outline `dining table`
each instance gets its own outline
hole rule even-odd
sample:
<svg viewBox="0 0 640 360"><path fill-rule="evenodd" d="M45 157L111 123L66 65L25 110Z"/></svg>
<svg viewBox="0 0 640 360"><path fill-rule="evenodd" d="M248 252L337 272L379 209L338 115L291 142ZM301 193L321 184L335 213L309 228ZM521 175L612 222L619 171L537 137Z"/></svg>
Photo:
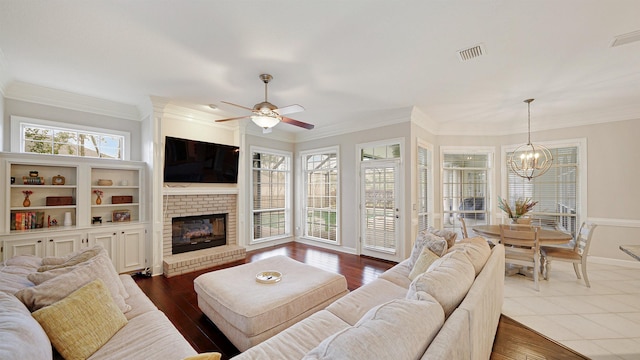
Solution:
<svg viewBox="0 0 640 360"><path fill-rule="evenodd" d="M554 245L565 244L571 241L573 237L570 233L559 230L540 228L538 232L538 236L540 245ZM500 225L476 225L470 228L478 234L486 237L500 239Z"/></svg>

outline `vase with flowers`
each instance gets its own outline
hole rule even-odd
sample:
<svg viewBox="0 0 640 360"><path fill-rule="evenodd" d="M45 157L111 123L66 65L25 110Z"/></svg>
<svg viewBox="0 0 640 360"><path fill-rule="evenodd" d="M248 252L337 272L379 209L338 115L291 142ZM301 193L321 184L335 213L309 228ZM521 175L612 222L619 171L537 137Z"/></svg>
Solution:
<svg viewBox="0 0 640 360"><path fill-rule="evenodd" d="M33 194L33 191L29 190L23 190L22 193L24 194L25 198L23 202L23 207L29 207L31 204L31 202L29 198L30 195Z"/></svg>
<svg viewBox="0 0 640 360"><path fill-rule="evenodd" d="M103 196L103 191L98 189L94 190L93 189L93 193L95 193L97 197L95 202L98 206L99 205L102 203L101 197Z"/></svg>
<svg viewBox="0 0 640 360"><path fill-rule="evenodd" d="M510 219L514 222L517 222L517 220L529 212L539 201L534 201L530 198L519 198L515 200L513 208L510 206L508 202L500 197L498 197L498 207L507 214Z"/></svg>

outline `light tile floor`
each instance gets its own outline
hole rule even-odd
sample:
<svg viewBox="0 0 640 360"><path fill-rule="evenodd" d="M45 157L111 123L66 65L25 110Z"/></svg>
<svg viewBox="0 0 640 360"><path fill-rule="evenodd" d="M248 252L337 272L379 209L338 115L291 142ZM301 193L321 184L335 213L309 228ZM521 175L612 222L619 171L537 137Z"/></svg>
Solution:
<svg viewBox="0 0 640 360"><path fill-rule="evenodd" d="M549 280L540 279L540 291L535 291L532 279L519 275L505 276L505 296L503 310L504 314L586 356L596 360L640 359L640 269L627 267L589 263L588 271L591 288L586 287L583 280L578 280L570 263L554 262Z"/></svg>

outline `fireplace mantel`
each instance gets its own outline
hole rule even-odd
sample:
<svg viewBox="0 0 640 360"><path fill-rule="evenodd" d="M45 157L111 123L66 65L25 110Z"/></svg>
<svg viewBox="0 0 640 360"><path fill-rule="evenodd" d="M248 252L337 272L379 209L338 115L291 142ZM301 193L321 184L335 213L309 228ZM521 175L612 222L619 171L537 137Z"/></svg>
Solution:
<svg viewBox="0 0 640 360"><path fill-rule="evenodd" d="M238 187L230 188L223 188L201 187L190 187L163 187L163 195L175 196L186 195L216 195L235 194L239 193Z"/></svg>

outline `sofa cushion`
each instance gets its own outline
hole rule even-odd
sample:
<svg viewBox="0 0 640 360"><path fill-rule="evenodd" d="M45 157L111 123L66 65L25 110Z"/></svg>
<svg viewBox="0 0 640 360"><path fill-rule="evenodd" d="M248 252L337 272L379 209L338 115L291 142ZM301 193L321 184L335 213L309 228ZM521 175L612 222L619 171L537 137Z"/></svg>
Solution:
<svg viewBox="0 0 640 360"><path fill-rule="evenodd" d="M452 247L455 243L455 241L457 237L457 233L451 230L447 229L437 229L433 227L429 226L427 229L427 231L435 235L443 238L446 240L448 247Z"/></svg>
<svg viewBox="0 0 640 360"><path fill-rule="evenodd" d="M407 289L399 286L386 280L379 278L353 291L349 294L335 301L330 305L326 309L351 325L355 325L368 311L374 307L391 300L406 297Z"/></svg>
<svg viewBox="0 0 640 360"><path fill-rule="evenodd" d="M417 260L408 276L409 280L413 281L417 276L425 272L430 266L434 262L441 257L432 252L429 248L425 247L420 255Z"/></svg>
<svg viewBox="0 0 640 360"><path fill-rule="evenodd" d="M83 286L98 278L104 281L114 301L123 313L129 311L131 308L120 294L119 287L122 283L114 269L110 259L105 256L99 255L90 261L78 266L72 271L54 277L35 286L25 288L19 291L15 294L32 312L46 306L50 305L66 297L73 292ZM47 272L41 273L33 273L29 275L45 275Z"/></svg>
<svg viewBox="0 0 640 360"><path fill-rule="evenodd" d="M14 296L0 291L0 332L2 340L0 342L0 359L9 360L38 359L52 359L52 350L50 341L45 332L39 324L31 315L30 311Z"/></svg>
<svg viewBox="0 0 640 360"><path fill-rule="evenodd" d="M378 278L387 280L406 289L408 289L411 282L408 277L413 267L409 267L410 258L407 258L381 274Z"/></svg>
<svg viewBox="0 0 640 360"><path fill-rule="evenodd" d="M423 248L427 247L437 255L441 256L445 254L448 248L447 241L443 238L425 231L420 231L417 236L411 253L409 264L408 264L410 268L413 268L418 258L422 252Z"/></svg>
<svg viewBox="0 0 640 360"><path fill-rule="evenodd" d="M75 291L64 299L34 312L33 317L39 322L57 351L66 359L86 359L107 342L120 329L127 324L127 320L120 310L114 303L103 281L97 279Z"/></svg>
<svg viewBox="0 0 640 360"><path fill-rule="evenodd" d="M148 359L181 359L198 354L162 311L152 311L141 314L132 319L105 344L92 355L88 360Z"/></svg>
<svg viewBox="0 0 640 360"><path fill-rule="evenodd" d="M452 252L456 251L464 254L467 256L474 268L476 277L480 273L491 253L491 249L486 239L482 237L475 237L471 238L462 239L447 251Z"/></svg>
<svg viewBox="0 0 640 360"><path fill-rule="evenodd" d="M61 258L53 258L57 260L53 260L50 258L42 258L43 265L39 267L37 271L41 272L76 265L80 263L84 262L94 257L100 253L106 250L100 245L96 245L91 247L82 249L69 255L72 256ZM62 263L56 264L49 264L53 262L58 262L57 259L64 259ZM48 264L43 264L46 262Z"/></svg>
<svg viewBox="0 0 640 360"><path fill-rule="evenodd" d="M473 283L475 276L474 269L467 256L460 252L453 252L447 254L433 263L429 269L424 273L418 276L411 284L407 293L407 299L422 299L428 294L434 297L442 306L447 317L451 314L464 298Z"/></svg>
<svg viewBox="0 0 640 360"><path fill-rule="evenodd" d="M330 336L350 326L348 324L327 310L321 310L272 337L257 345L252 347L232 359L235 360L276 359L281 360L299 360L304 357L307 353L316 347L324 340Z"/></svg>
<svg viewBox="0 0 640 360"><path fill-rule="evenodd" d="M93 248L98 252L88 251L81 254L94 254L87 260L74 264L71 261L68 266L57 267L43 272L36 272L29 274L27 278L35 284L38 285L59 275L71 272L79 268L87 268L87 265L90 269L96 266L102 267L105 272L103 275L109 274L113 276L104 277L103 280L109 286L116 286L120 295L125 299L129 297L129 295L122 284L117 277L117 272L105 249L98 245ZM78 256L77 258L82 258L82 256Z"/></svg>
<svg viewBox="0 0 640 360"><path fill-rule="evenodd" d="M434 300L424 301L405 299L396 299L373 308L362 317L355 326L340 331L324 340L314 349L309 352L303 359L360 359L367 360L379 358L386 359L414 359L421 355L438 332L444 321L444 315L442 307Z"/></svg>

